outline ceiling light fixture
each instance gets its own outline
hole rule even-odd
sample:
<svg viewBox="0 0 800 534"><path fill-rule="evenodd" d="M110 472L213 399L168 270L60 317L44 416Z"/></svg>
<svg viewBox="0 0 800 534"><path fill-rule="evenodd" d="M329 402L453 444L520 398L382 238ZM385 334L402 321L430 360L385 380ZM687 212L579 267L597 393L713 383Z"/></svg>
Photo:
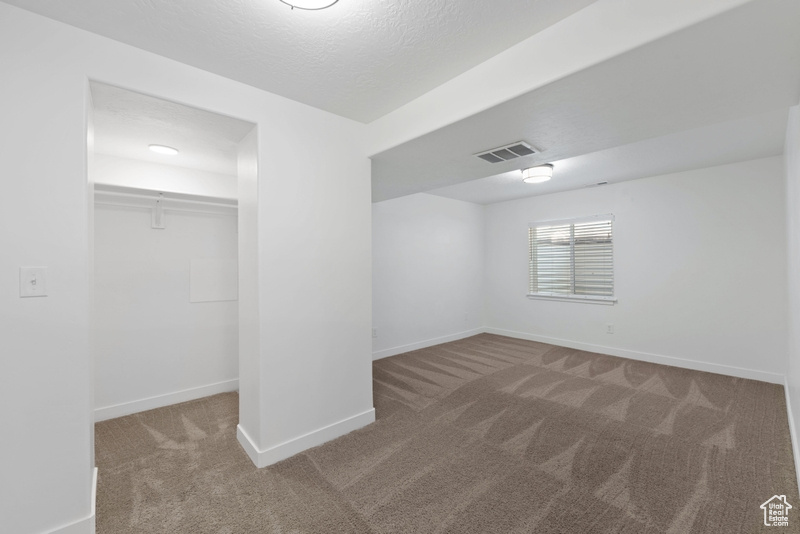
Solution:
<svg viewBox="0 0 800 534"><path fill-rule="evenodd" d="M553 164L545 164L542 165L522 170L523 182L531 184L535 184L545 182L551 179L553 174Z"/></svg>
<svg viewBox="0 0 800 534"><path fill-rule="evenodd" d="M176 149L168 146L155 144L150 144L149 149L153 152L161 154L170 155L176 155L180 152Z"/></svg>
<svg viewBox="0 0 800 534"><path fill-rule="evenodd" d="M338 2L338 0L278 0L283 3L289 5L292 9L296 8L306 10L319 10L327 8Z"/></svg>

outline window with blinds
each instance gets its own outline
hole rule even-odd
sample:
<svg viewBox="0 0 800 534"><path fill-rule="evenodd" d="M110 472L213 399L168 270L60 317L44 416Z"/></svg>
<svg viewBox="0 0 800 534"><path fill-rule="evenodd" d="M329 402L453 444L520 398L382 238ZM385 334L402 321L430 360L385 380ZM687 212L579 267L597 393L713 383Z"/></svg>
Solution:
<svg viewBox="0 0 800 534"><path fill-rule="evenodd" d="M576 219L531 223L529 229L529 297L556 297L587 300L614 301L613 256L613 215L608 214Z"/></svg>

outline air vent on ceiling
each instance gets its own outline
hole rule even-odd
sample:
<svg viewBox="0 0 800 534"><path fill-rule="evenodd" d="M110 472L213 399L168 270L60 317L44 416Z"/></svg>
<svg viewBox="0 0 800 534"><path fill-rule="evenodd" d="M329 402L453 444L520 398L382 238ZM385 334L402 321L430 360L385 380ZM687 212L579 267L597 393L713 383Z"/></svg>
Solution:
<svg viewBox="0 0 800 534"><path fill-rule="evenodd" d="M480 158L491 163L496 163L513 159L523 156L534 154L536 151L531 145L523 141L514 143L476 154L474 155Z"/></svg>

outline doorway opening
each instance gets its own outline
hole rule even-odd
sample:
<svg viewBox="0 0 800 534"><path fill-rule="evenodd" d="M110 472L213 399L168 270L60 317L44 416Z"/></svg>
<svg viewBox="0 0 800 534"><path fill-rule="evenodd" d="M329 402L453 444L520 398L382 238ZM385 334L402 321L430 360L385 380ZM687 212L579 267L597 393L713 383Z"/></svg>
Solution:
<svg viewBox="0 0 800 534"><path fill-rule="evenodd" d="M256 124L101 83L92 81L89 85L91 104L89 119L89 183L93 194L90 217L93 243L93 324L95 422L238 389L239 367L239 282L240 258L247 253L240 244L239 173L254 171Z"/></svg>

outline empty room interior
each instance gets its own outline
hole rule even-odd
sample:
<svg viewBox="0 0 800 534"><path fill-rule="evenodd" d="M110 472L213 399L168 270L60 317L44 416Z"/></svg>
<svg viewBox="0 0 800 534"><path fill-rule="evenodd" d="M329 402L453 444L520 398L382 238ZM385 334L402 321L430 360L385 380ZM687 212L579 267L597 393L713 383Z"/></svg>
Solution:
<svg viewBox="0 0 800 534"><path fill-rule="evenodd" d="M0 2L0 206L1 423L0 532L12 534L273 533L707 533L800 532L798 480L800 397L800 2L793 0L510 0L459 2L440 0L74 0L4 0Z"/></svg>

